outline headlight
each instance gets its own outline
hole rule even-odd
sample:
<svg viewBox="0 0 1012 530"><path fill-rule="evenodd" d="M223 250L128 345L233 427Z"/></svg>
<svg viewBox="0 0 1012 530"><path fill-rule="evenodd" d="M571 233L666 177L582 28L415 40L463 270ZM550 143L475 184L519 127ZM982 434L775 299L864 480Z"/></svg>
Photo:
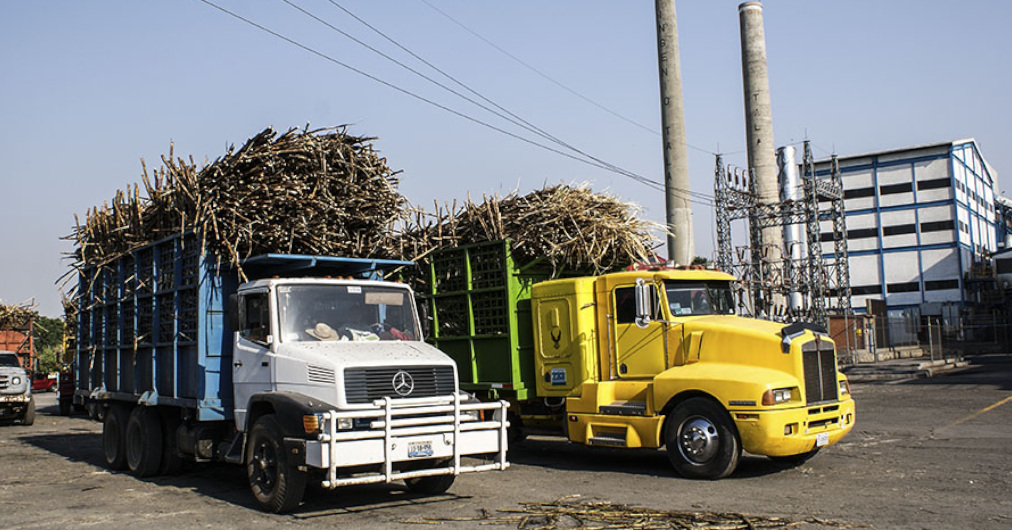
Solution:
<svg viewBox="0 0 1012 530"><path fill-rule="evenodd" d="M337 426L338 430L350 430L354 428L354 418L338 418L337 421Z"/></svg>
<svg viewBox="0 0 1012 530"><path fill-rule="evenodd" d="M788 402L791 400L792 392L792 388L785 388L783 389L776 389L768 390L763 394L762 401L762 406L770 406Z"/></svg>
<svg viewBox="0 0 1012 530"><path fill-rule="evenodd" d="M11 384L12 386L16 386L20 385L22 380L19 376L13 376L11 379Z"/></svg>
<svg viewBox="0 0 1012 530"><path fill-rule="evenodd" d="M845 395L849 395L851 392L848 380L844 380L839 382L839 393L841 396Z"/></svg>

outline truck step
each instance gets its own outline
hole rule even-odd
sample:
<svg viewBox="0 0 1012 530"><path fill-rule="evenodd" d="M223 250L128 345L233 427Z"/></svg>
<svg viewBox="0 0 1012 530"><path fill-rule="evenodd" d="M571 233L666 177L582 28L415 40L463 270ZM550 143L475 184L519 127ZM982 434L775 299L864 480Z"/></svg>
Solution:
<svg viewBox="0 0 1012 530"><path fill-rule="evenodd" d="M599 406L600 414L607 415L634 416L646 416L646 402L642 401L616 401L609 405Z"/></svg>
<svg viewBox="0 0 1012 530"><path fill-rule="evenodd" d="M589 445L598 446L621 447L626 447L626 440L625 436L614 434L610 434L602 433L587 440Z"/></svg>

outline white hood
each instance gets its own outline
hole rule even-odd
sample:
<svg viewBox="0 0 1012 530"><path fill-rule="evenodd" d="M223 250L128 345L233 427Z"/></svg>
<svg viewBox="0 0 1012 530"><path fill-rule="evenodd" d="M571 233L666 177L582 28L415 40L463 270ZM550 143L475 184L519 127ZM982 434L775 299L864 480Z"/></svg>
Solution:
<svg viewBox="0 0 1012 530"><path fill-rule="evenodd" d="M300 359L312 364L320 364L339 371L349 367L414 366L424 365L429 366L455 364L443 352L424 342L418 341L381 341L363 342L341 341L328 341L324 342L293 342L280 345L278 349L278 355Z"/></svg>

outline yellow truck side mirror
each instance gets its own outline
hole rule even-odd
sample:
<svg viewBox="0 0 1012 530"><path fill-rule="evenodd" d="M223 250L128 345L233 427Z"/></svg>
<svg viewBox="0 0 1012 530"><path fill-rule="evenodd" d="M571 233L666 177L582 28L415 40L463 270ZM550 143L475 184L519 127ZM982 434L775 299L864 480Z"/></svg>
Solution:
<svg viewBox="0 0 1012 530"><path fill-rule="evenodd" d="M646 328L651 321L652 309L652 285L645 282L643 278L637 278L635 288L635 297L636 317L635 322L637 326L642 329Z"/></svg>

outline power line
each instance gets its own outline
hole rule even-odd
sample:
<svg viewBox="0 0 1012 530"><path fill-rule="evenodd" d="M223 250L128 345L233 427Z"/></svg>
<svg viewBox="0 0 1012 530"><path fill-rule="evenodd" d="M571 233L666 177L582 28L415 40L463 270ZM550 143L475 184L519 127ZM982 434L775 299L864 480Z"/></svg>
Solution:
<svg viewBox="0 0 1012 530"><path fill-rule="evenodd" d="M340 66L389 88L476 124L480 125L515 139L554 153L598 168L612 171L658 190L664 190L663 186L657 182L599 161L581 158L521 136L463 113L391 83L357 68L266 27L252 20L227 9L209 0L198 0L203 3L247 24L334 64ZM677 190L690 196L701 195L702 201L710 201L710 197L695 193L690 190ZM694 201L690 198L690 202L711 206L709 202Z"/></svg>
<svg viewBox="0 0 1012 530"><path fill-rule="evenodd" d="M427 0L420 0L425 4L438 13L477 38L536 74L570 93L613 116L618 118L656 136L661 136L661 133L654 128L644 125L621 114L590 98L552 77L513 54L432 4ZM717 153L687 143L687 147L711 155L716 155Z"/></svg>
<svg viewBox="0 0 1012 530"><path fill-rule="evenodd" d="M508 117L487 107L425 75L339 29L302 8L295 5L289 0L281 0L321 23L398 65L465 100L510 122L600 164L596 166L624 175L648 185L660 184L637 174L593 156L547 132L495 102L422 57L346 8L335 0L327 0L333 5L406 53L507 115ZM695 193L690 190L676 190L691 195ZM706 201L711 197L700 197Z"/></svg>

